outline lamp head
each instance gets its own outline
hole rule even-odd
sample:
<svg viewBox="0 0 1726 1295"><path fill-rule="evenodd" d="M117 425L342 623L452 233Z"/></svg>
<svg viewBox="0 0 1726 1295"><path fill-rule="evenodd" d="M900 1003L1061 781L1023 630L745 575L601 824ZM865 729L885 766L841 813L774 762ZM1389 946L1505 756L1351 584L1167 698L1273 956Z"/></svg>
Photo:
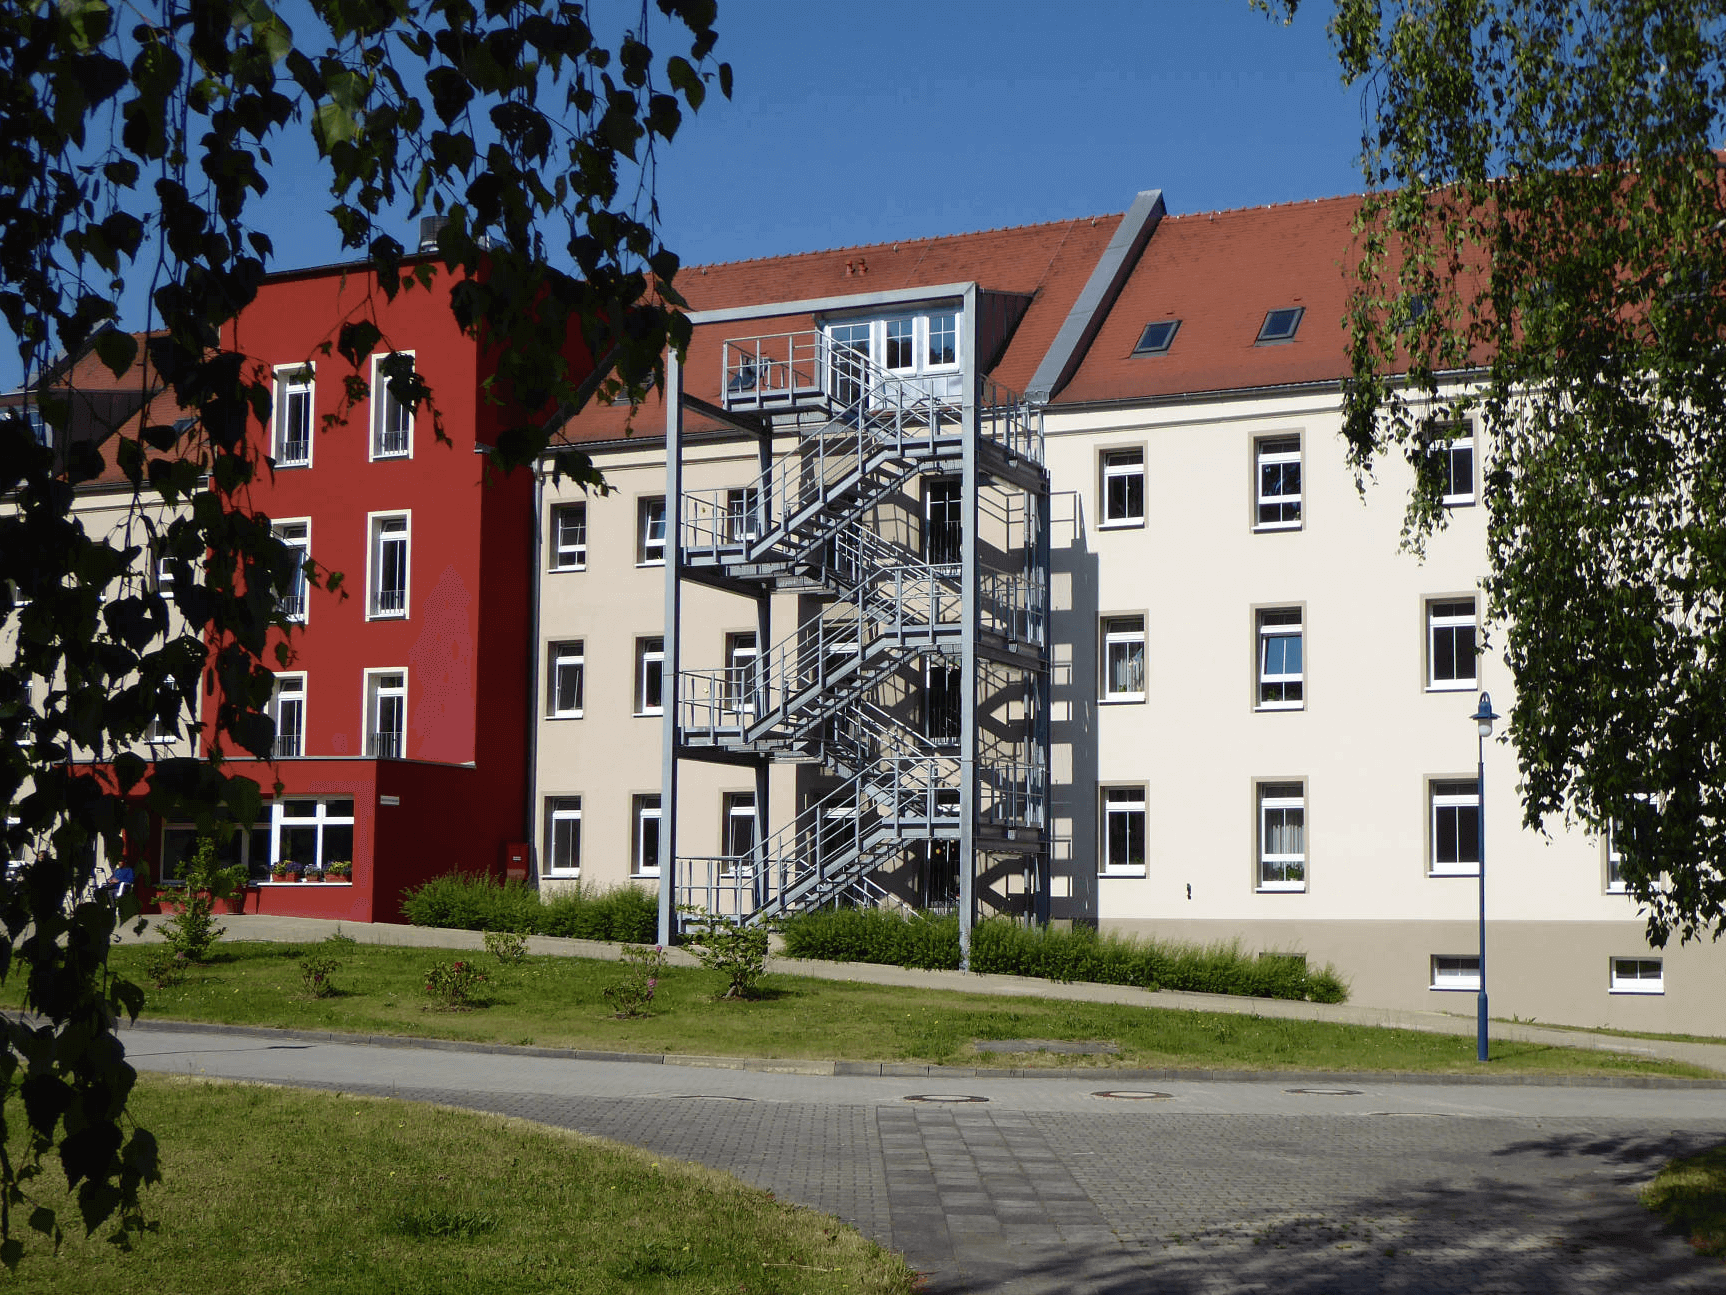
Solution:
<svg viewBox="0 0 1726 1295"><path fill-rule="evenodd" d="M1494 722L1501 717L1493 712L1489 693L1483 691L1479 697L1477 709L1471 718L1475 720L1480 738L1487 738L1492 735Z"/></svg>

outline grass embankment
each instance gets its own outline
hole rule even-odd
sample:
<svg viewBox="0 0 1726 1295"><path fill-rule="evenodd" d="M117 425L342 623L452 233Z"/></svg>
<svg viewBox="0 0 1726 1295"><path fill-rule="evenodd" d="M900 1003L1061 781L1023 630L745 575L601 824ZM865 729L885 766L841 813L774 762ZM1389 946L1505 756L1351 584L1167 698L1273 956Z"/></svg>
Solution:
<svg viewBox="0 0 1726 1295"><path fill-rule="evenodd" d="M1694 1247L1703 1254L1726 1256L1726 1144L1696 1156L1675 1160L1664 1168L1643 1192L1644 1203L1687 1236Z"/></svg>
<svg viewBox="0 0 1726 1295"><path fill-rule="evenodd" d="M160 1228L135 1240L129 1255L73 1226L56 1256L35 1233L18 1274L0 1285L47 1295L122 1292L414 1292L426 1295L506 1295L510 1292L737 1292L741 1295L820 1295L841 1290L910 1295L915 1278L903 1261L832 1218L782 1203L721 1173L572 1132L423 1105L272 1088L145 1077L134 1094L130 1112L160 1140L163 1182L145 1193L146 1214ZM77 1217L56 1170L30 1184L34 1194L68 1221Z"/></svg>
<svg viewBox="0 0 1726 1295"><path fill-rule="evenodd" d="M630 1052L999 1065L1061 1065L1366 1071L1479 1072L1472 1037L1217 1013L968 994L768 975L757 1001L718 1001L726 980L701 968L665 968L649 1017L618 1021L603 994L627 974L617 962L537 956L515 966L502 966L486 954L368 945L289 945L223 942L207 966L193 968L180 986L147 990L145 1017ZM1638 1057L1495 1040L1493 1072L1706 1076L1701 1069ZM430 1011L423 989L428 965L455 956L474 961L490 976L475 1011ZM1108 1040L1120 1046L1116 1055L1086 1057L1041 1053L1014 1056L972 1046L974 1039ZM312 948L333 952L343 963L333 976L334 997L310 998L302 988L298 960ZM114 948L112 966L140 984L151 945Z"/></svg>

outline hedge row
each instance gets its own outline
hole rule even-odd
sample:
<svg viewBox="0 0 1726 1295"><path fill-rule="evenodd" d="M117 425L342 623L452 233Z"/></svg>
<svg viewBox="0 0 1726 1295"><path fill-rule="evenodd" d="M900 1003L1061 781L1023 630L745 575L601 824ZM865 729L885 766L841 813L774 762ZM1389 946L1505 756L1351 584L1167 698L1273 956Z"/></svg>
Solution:
<svg viewBox="0 0 1726 1295"><path fill-rule="evenodd" d="M1194 946L1097 933L1089 928L1031 928L998 917L978 923L973 932L971 966L975 972L1027 976L1065 982L1082 981L1162 989L1338 1003L1346 1000L1347 988L1331 966L1310 970L1303 955L1278 953L1249 954L1234 943ZM781 926L788 956L879 963L926 969L954 969L959 965L958 917L902 913L877 909L825 909L791 916Z"/></svg>
<svg viewBox="0 0 1726 1295"><path fill-rule="evenodd" d="M520 881L499 882L485 875L450 873L403 892L403 909L413 925L476 930L490 930L644 944L656 942L658 917L657 896L638 887L626 886L604 892L586 892L575 886L543 900L537 890Z"/></svg>

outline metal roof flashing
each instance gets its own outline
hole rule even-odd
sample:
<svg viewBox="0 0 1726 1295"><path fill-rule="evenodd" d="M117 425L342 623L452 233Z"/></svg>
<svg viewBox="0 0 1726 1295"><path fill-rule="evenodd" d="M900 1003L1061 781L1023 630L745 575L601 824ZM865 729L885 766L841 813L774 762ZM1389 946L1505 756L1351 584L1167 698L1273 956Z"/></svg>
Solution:
<svg viewBox="0 0 1726 1295"><path fill-rule="evenodd" d="M1026 395L1033 403L1046 404L1072 377L1131 274L1150 237L1166 212L1161 189L1139 192L1104 251L1029 383Z"/></svg>

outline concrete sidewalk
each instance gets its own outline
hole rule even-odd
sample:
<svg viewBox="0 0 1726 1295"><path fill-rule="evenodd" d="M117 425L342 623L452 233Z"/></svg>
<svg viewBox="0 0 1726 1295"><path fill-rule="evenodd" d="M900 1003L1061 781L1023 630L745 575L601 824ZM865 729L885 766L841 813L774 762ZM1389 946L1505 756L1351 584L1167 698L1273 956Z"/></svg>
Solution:
<svg viewBox="0 0 1726 1295"><path fill-rule="evenodd" d="M774 956L768 961L771 972L823 979L983 994L1204 1011L1406 1029L1472 1037L1476 1027L1474 1016L1224 995L1146 990L1128 986L1057 982L1014 976L909 969L886 965L796 959ZM339 931L361 943L414 947L483 950L483 933L463 930L260 915L239 915L220 918L231 939L280 942L315 941ZM1726 1043L1701 1043L1619 1036L1496 1021L1491 1026L1493 1038L1581 1049L1593 1049L1682 1062L1726 1075ZM528 938L530 953L618 961L622 944L536 936ZM141 937L124 928L122 943L159 941L154 917ZM698 965L692 954L672 948L665 955L673 965Z"/></svg>

